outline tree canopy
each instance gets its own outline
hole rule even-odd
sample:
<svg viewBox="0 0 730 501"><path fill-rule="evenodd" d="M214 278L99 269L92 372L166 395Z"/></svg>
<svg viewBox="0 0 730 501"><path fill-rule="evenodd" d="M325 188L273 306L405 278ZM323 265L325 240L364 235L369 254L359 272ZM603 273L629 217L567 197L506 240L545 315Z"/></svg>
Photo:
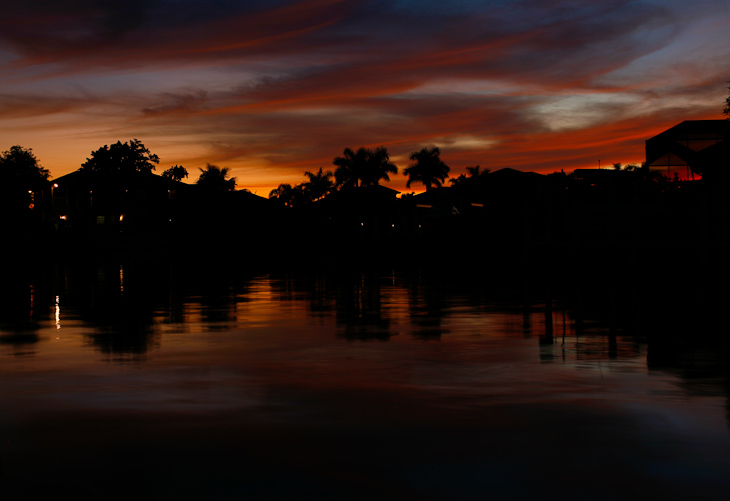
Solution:
<svg viewBox="0 0 730 501"><path fill-rule="evenodd" d="M196 183L197 185L207 189L226 191L231 191L235 190L236 184L236 177L230 178L229 175L229 167L221 167L208 163L205 169L199 168L201 173Z"/></svg>
<svg viewBox="0 0 730 501"><path fill-rule="evenodd" d="M440 148L433 146L432 148L424 147L420 151L414 152L409 157L412 162L403 172L408 178L406 185L409 189L412 183L417 182L425 185L428 192L433 185L440 187L447 177L450 169L440 158Z"/></svg>
<svg viewBox="0 0 730 501"><path fill-rule="evenodd" d="M304 183L303 187L308 199L314 201L315 201L324 197L330 193L334 186L332 172L328 171L324 172L321 167L316 174L306 171L305 175L308 179L308 181Z"/></svg>
<svg viewBox="0 0 730 501"><path fill-rule="evenodd" d="M397 166L391 162L386 148L381 146L373 150L361 146L356 152L349 148L345 148L342 157L337 157L332 161L337 168L334 174L336 187L377 185L381 179L389 181L389 174L398 172Z"/></svg>
<svg viewBox="0 0 730 501"><path fill-rule="evenodd" d="M162 178L170 179L176 181L182 181L182 179L188 177L188 173L186 169L182 166L175 165L166 170L162 174Z"/></svg>
<svg viewBox="0 0 730 501"><path fill-rule="evenodd" d="M483 169L478 165L466 167L466 174L461 174L455 178L451 178L449 181L454 188L477 188L483 184L491 170L487 168Z"/></svg>
<svg viewBox="0 0 730 501"><path fill-rule="evenodd" d="M726 119L730 120L730 94L729 94L725 101L724 109L723 110L723 114L728 118ZM728 89L730 92L730 87Z"/></svg>
<svg viewBox="0 0 730 501"><path fill-rule="evenodd" d="M24 148L19 145L14 145L8 150L3 152L0 156L0 179L3 185L24 190L35 190L40 189L50 176L49 170L42 167L30 148Z"/></svg>
<svg viewBox="0 0 730 501"><path fill-rule="evenodd" d="M293 186L288 183L282 183L268 194L270 199L276 199L288 207L294 207L299 205L306 200L304 193L303 184Z"/></svg>
<svg viewBox="0 0 730 501"><path fill-rule="evenodd" d="M83 163L80 170L109 175L118 174L129 174L135 172L149 173L155 169L155 164L159 164L159 157L146 148L142 142L136 139L132 139L131 141L123 143L120 141L110 146L106 145L91 153L91 158L87 158L86 162Z"/></svg>

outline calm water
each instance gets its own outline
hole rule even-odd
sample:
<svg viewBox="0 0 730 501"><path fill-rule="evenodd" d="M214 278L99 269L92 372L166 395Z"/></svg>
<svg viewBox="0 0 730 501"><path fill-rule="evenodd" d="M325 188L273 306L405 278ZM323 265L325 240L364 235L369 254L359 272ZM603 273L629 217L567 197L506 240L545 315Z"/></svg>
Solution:
<svg viewBox="0 0 730 501"><path fill-rule="evenodd" d="M83 496L210 499L292 498L330 499L415 498L438 499L548 499L691 498L720 499L730 491L730 444L727 373L718 350L698 348L674 364L650 365L647 360L648 345L640 338L586 319L579 330L569 307L494 288L428 280L421 274L389 271L318 274L241 274L215 280L205 273L182 277L175 270L107 264L56 268L52 273L29 276L18 274L6 282L0 316L0 497L8 499L70 491Z"/></svg>

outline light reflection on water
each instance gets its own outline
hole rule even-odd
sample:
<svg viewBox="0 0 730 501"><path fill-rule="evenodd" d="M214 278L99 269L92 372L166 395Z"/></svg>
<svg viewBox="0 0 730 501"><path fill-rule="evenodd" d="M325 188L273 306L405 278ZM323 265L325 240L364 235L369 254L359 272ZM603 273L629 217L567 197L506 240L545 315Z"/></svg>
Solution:
<svg viewBox="0 0 730 501"><path fill-rule="evenodd" d="M714 494L730 487L730 439L726 417L728 380L717 376L686 379L676 370L652 370L647 363L647 345L639 338L587 322L579 332L572 314L558 303L497 298L477 288L466 292L398 274L329 277L260 275L233 280L162 283L136 275L133 269L110 268L81 279L67 271L57 286L31 287L29 301L0 325L0 427L3 443L0 454L5 493L15 495L29 488L51 492L58 484L97 488L124 475L134 479L119 488L181 496L214 492L219 497L429 497L530 497L557 489L567 498L599 498L650 494L673 498L701 491ZM40 483L34 476L39 468L49 472ZM564 482L567 468L573 480Z"/></svg>

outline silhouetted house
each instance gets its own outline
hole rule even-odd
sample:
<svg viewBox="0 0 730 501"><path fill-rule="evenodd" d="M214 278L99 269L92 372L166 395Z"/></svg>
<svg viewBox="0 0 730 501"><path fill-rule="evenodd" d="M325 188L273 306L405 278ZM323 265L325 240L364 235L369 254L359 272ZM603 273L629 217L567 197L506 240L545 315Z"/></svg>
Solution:
<svg viewBox="0 0 730 501"><path fill-rule="evenodd" d="M190 198L192 186L150 173L135 172L134 174L106 176L91 172L77 171L57 178L52 184L51 191L52 204L51 211L55 227L58 231L80 233L159 232L177 224L182 211L181 203Z"/></svg>
<svg viewBox="0 0 730 501"><path fill-rule="evenodd" d="M50 207L50 194L47 187L51 184L45 181L29 185L11 176L6 176L0 183L0 213L2 217L0 221L0 231L7 236L19 237L40 236L47 231L50 219L49 211Z"/></svg>
<svg viewBox="0 0 730 501"><path fill-rule="evenodd" d="M603 184L617 184L631 180L631 178L635 177L633 171L620 170L616 169L575 169L573 176L576 181L588 184L588 185L597 186Z"/></svg>
<svg viewBox="0 0 730 501"><path fill-rule="evenodd" d="M317 226L310 229L323 236L338 238L359 238L388 237L400 231L402 222L399 215L397 195L399 191L380 185L344 188L333 193L328 196L309 205L304 211L309 222L307 224Z"/></svg>
<svg viewBox="0 0 730 501"><path fill-rule="evenodd" d="M245 190L230 191L226 190L206 189L196 185L191 185L190 203L186 204L183 221L190 236L194 238L200 236L207 238L225 239L245 242L250 245L255 239L262 242L276 233L282 208L276 200L264 198Z"/></svg>
<svg viewBox="0 0 730 501"><path fill-rule="evenodd" d="M245 240L252 241L254 237L263 240L276 231L277 206L274 202L244 190L236 191L209 189L168 179L151 173L137 172L130 174L99 175L93 172L77 171L56 179L52 185L52 215L56 230L61 234L111 234L144 235L148 237L176 237L192 244L205 242L211 239Z"/></svg>
<svg viewBox="0 0 730 501"><path fill-rule="evenodd" d="M445 187L439 187L413 196L412 199L420 213L427 217L447 217L455 215L460 215L468 211L467 204L464 198L457 193L453 188Z"/></svg>
<svg viewBox="0 0 730 501"><path fill-rule="evenodd" d="M685 121L651 138L646 141L646 163L650 169L659 170L669 177L673 177L675 172L680 178L689 179L697 175L705 177L730 170L730 120L695 120Z"/></svg>
<svg viewBox="0 0 730 501"><path fill-rule="evenodd" d="M504 168L493 172L488 175L489 180L484 195L485 210L488 220L487 230L490 235L504 243L524 243L534 240L538 233L542 234L542 230L535 230L544 226L546 176L533 172L526 172L508 168Z"/></svg>
<svg viewBox="0 0 730 501"><path fill-rule="evenodd" d="M470 213L471 207L464 196L457 190L451 187L438 187L419 194L402 199L403 212L408 214L408 226L411 232L415 231L419 234L425 235L442 233L448 230L458 230L457 226L461 223L464 216Z"/></svg>

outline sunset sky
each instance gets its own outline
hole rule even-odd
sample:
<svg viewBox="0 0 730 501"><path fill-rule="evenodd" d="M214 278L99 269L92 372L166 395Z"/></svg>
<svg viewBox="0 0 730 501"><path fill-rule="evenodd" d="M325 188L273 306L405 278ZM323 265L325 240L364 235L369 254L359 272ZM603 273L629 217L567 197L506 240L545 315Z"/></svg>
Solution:
<svg viewBox="0 0 730 501"><path fill-rule="evenodd" d="M157 173L177 163L186 167L192 183L206 162L230 167L240 186L264 196L281 182L302 183L304 170L334 169L332 161L345 147L386 146L400 170L408 166L408 154L425 146L438 145L454 177L475 164L494 170L505 167L544 172L643 161L644 140L685 119L720 119L730 77L730 3L726 0L561 1L557 0L496 1L320 0L3 0L0 21L0 151L17 144L31 149L55 178L77 169L93 150L120 140L138 139L162 158ZM386 185L405 191L405 177L399 173Z"/></svg>

